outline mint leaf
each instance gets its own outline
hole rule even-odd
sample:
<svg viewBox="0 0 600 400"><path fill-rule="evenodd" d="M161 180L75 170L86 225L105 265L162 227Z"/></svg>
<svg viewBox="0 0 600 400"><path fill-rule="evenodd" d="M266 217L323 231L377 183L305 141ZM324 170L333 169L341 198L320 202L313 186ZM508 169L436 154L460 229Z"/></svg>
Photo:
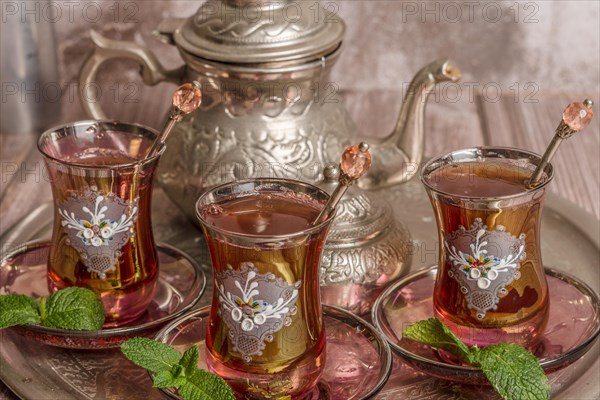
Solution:
<svg viewBox="0 0 600 400"><path fill-rule="evenodd" d="M404 330L403 335L405 337L428 345L437 349L442 349L449 352L465 362L472 363L472 356L468 347L457 337L451 332L449 328L436 318L420 321L410 326Z"/></svg>
<svg viewBox="0 0 600 400"><path fill-rule="evenodd" d="M235 400L235 397L232 391L223 379L216 375L200 369L197 369L192 375L187 377L187 381L179 388L179 393L184 400Z"/></svg>
<svg viewBox="0 0 600 400"><path fill-rule="evenodd" d="M179 393L184 400L236 400L233 392L224 380L216 375L198 368L199 353L197 346L191 347L182 355L171 346L160 342L145 338L133 338L128 340L121 345L121 351L129 360L153 373L153 386L161 388L179 388Z"/></svg>
<svg viewBox="0 0 600 400"><path fill-rule="evenodd" d="M138 337L127 340L121 346L121 350L126 357L137 365L142 367L155 374L163 372L171 372L174 366L179 364L181 358L181 354L169 345L150 339Z"/></svg>
<svg viewBox="0 0 600 400"><path fill-rule="evenodd" d="M69 287L53 293L48 297L46 301L41 303L40 311L41 313L41 322L43 326L65 329L78 330L101 330L104 322L104 310L101 300L91 290L80 287Z"/></svg>
<svg viewBox="0 0 600 400"><path fill-rule="evenodd" d="M7 295L0 295L0 329L18 325L38 324L40 322L40 318L38 308L38 303L32 298L25 295L15 294L11 294Z"/></svg>
<svg viewBox="0 0 600 400"><path fill-rule="evenodd" d="M91 290L79 287L70 287L51 294L48 298L41 297L39 301L26 295L0 295L0 329L18 325L40 324L49 327L76 330L101 330L104 322L104 309L101 301Z"/></svg>
<svg viewBox="0 0 600 400"><path fill-rule="evenodd" d="M197 367L199 358L199 354L197 346L193 346L185 351L180 361L180 365L184 368L184 372L187 376L191 375L198 369Z"/></svg>
<svg viewBox="0 0 600 400"><path fill-rule="evenodd" d="M511 343L490 346L473 352L475 361L485 374L496 391L505 399L534 400L544 400L549 399L550 389L547 378L534 355L521 346Z"/></svg>
<svg viewBox="0 0 600 400"><path fill-rule="evenodd" d="M173 373L173 371L162 371L157 373L153 377L153 386L159 388L178 388L187 381L185 376L179 376L178 373ZM181 370L178 368L178 372Z"/></svg>
<svg viewBox="0 0 600 400"><path fill-rule="evenodd" d="M495 390L506 400L548 400L550 395L550 387L546 376L534 355L521 346L511 343L506 343L490 346L480 349L476 346L469 348L458 338L438 318L433 318L421 321L408 327L403 333L404 337L423 343L435 348L446 350L468 363L481 368Z"/></svg>

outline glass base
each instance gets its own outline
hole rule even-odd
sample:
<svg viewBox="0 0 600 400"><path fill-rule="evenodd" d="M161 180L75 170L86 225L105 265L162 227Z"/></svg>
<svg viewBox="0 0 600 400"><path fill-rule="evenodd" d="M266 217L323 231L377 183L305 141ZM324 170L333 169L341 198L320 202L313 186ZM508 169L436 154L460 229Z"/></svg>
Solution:
<svg viewBox="0 0 600 400"><path fill-rule="evenodd" d="M468 346L474 346L483 347L500 343L515 343L525 347L533 351L542 338L543 333L548 319L548 309L542 310L538 312L531 318L519 323L509 326L493 328L486 328L463 325L448 317L441 311L434 307L434 316L441 320L448 327Z"/></svg>
<svg viewBox="0 0 600 400"><path fill-rule="evenodd" d="M156 276L144 282L139 282L135 288L126 290L106 290L99 294L99 296L104 306L105 316L105 321L103 325L103 329L122 327L139 319L146 311L153 300L158 283L158 273ZM48 273L48 292L51 293L64 289L70 286L53 273Z"/></svg>
<svg viewBox="0 0 600 400"><path fill-rule="evenodd" d="M206 362L209 370L225 379L238 397L247 400L258 400L268 398L278 399L282 397L294 400L315 400L319 398L316 386L322 371L322 367L325 363L325 351L316 357L310 356L301 358L279 373L250 373L229 367L207 350L206 355Z"/></svg>

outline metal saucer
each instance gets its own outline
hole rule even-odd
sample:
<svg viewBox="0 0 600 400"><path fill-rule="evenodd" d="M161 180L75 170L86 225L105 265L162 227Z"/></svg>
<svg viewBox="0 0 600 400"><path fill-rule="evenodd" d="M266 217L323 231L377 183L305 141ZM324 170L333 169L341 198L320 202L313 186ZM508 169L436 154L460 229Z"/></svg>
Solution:
<svg viewBox="0 0 600 400"><path fill-rule="evenodd" d="M167 244L157 244L159 260L159 282L154 298L146 312L138 319L124 326L96 331L78 331L50 328L37 325L20 326L11 328L28 338L51 346L74 349L88 349L93 350L117 347L128 338L136 336L151 336L166 323L190 310L202 296L206 287L206 278L198 263L185 253ZM46 264L51 242L43 241L25 243L4 256L0 262L0 294L23 294L34 297L48 296L46 273Z"/></svg>
<svg viewBox="0 0 600 400"><path fill-rule="evenodd" d="M327 353L325 367L312 397L308 396L311 400L353 400L370 399L382 389L389 377L392 367L392 354L384 337L370 324L355 315L336 306L323 305L323 310L327 344L326 349ZM210 310L210 305L186 315L174 321L162 330L155 339L174 346L178 351L183 352L193 345L198 345L200 352L199 368L208 369L204 360L205 347L204 342ZM172 399L181 399L175 391L160 389Z"/></svg>
<svg viewBox="0 0 600 400"><path fill-rule="evenodd" d="M404 278L384 291L376 301L372 313L373 324L384 334L394 352L416 370L442 379L469 384L485 384L489 382L478 368L449 363L430 347L407 339L402 339L402 331L411 324L433 316L432 293L438 267L434 266L416 272ZM546 373L557 371L571 364L583 356L595 343L600 333L600 297L587 285L575 277L553 269L546 268L550 297L550 313L543 339L534 352Z"/></svg>

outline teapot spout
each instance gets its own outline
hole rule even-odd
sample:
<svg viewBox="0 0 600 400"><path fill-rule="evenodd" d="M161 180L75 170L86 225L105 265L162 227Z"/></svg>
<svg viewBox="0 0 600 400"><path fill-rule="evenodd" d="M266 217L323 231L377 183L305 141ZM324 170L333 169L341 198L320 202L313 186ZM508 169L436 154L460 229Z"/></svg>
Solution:
<svg viewBox="0 0 600 400"><path fill-rule="evenodd" d="M440 82L449 81L455 82L459 80L462 72L447 59L441 59L433 62L422 68L414 77L409 86L394 130L385 140L373 147L373 164L369 172L358 183L361 188L371 189L388 186L408 181L418 172L424 150L424 126L425 108L428 97L435 85Z"/></svg>

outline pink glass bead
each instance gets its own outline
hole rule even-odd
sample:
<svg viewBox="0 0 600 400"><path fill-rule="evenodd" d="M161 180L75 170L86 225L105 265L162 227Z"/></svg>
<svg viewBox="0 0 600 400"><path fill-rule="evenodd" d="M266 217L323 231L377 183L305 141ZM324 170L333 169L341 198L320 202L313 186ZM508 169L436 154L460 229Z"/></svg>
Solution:
<svg viewBox="0 0 600 400"><path fill-rule="evenodd" d="M362 150L360 145L354 145L347 148L342 155L340 165L342 172L352 179L358 179L367 172L371 165L371 155L366 145Z"/></svg>
<svg viewBox="0 0 600 400"><path fill-rule="evenodd" d="M199 107L201 103L202 95L200 89L194 85L190 83L186 83L178 87L173 96L173 105L184 113L188 114L194 111Z"/></svg>
<svg viewBox="0 0 600 400"><path fill-rule="evenodd" d="M591 108L586 107L583 103L579 102L575 102L570 104L563 112L563 121L573 130L577 132L581 131L588 126L591 121L593 117L593 112Z"/></svg>

